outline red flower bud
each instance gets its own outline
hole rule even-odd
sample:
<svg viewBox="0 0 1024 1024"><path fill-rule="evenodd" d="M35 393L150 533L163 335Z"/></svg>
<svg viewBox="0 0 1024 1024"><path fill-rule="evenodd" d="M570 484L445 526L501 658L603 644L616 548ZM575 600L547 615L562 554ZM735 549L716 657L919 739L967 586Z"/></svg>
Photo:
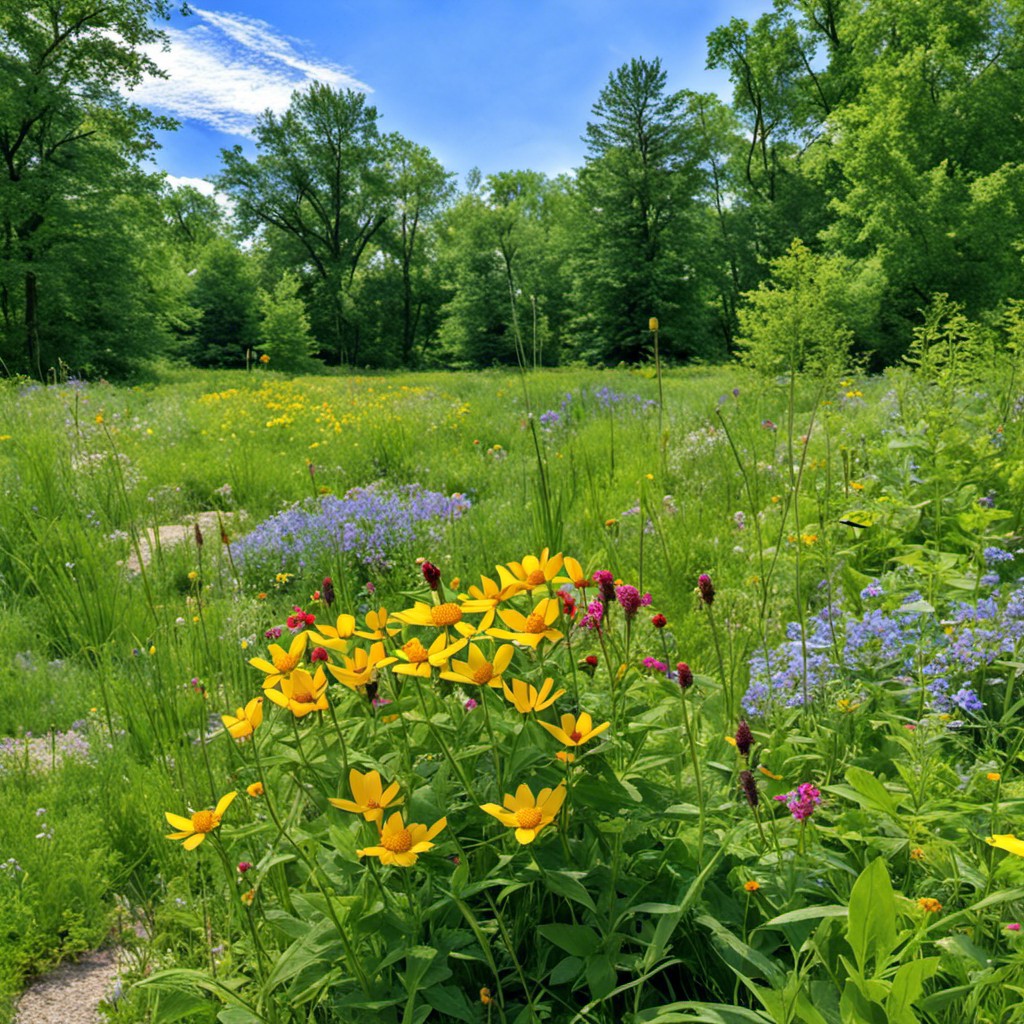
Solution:
<svg viewBox="0 0 1024 1024"><path fill-rule="evenodd" d="M677 665L677 678L678 684L682 690L688 689L693 683L694 679L693 674L687 663L680 661Z"/></svg>
<svg viewBox="0 0 1024 1024"><path fill-rule="evenodd" d="M598 664L598 657L595 655L587 655L584 660L587 664L592 667L596 668Z"/></svg>
<svg viewBox="0 0 1024 1024"><path fill-rule="evenodd" d="M326 662L328 659L328 652L324 647L319 646L314 648L310 654L310 662L316 662L321 661Z"/></svg>
<svg viewBox="0 0 1024 1024"><path fill-rule="evenodd" d="M432 591L437 591L441 578L441 573L440 569L428 561L424 561L421 566L421 570L423 577Z"/></svg>
<svg viewBox="0 0 1024 1024"><path fill-rule="evenodd" d="M754 737L748 724L745 720L739 722L735 735L736 748L741 756L747 757L754 742Z"/></svg>
<svg viewBox="0 0 1024 1024"><path fill-rule="evenodd" d="M706 605L710 606L713 602L715 595L715 590L710 575L703 573L698 577L698 587L701 599Z"/></svg>
<svg viewBox="0 0 1024 1024"><path fill-rule="evenodd" d="M658 613L651 617L651 623L655 628L660 629L664 628L667 624L667 619L663 614Z"/></svg>

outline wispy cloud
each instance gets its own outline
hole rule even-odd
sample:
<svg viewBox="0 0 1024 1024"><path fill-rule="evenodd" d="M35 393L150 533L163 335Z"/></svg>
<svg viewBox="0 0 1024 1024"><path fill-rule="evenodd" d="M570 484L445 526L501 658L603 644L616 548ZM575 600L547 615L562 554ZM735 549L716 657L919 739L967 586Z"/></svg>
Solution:
<svg viewBox="0 0 1024 1024"><path fill-rule="evenodd" d="M310 44L281 35L267 21L192 7L194 21L188 27L165 29L171 48L166 52L154 47L148 54L170 75L168 79L148 79L132 92L132 100L159 112L200 123L230 134L246 136L251 133L256 116L268 108L280 112L288 106L292 92L317 79L339 88L372 91L346 69L309 54Z"/></svg>

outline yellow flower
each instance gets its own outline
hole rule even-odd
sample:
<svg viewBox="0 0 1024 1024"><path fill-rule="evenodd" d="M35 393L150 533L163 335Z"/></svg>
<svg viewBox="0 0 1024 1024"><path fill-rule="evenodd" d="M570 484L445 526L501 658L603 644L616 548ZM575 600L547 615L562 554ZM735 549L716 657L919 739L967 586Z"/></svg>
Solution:
<svg viewBox="0 0 1024 1024"><path fill-rule="evenodd" d="M556 759L566 764L572 764L575 760L575 754L569 751L558 751L555 755Z"/></svg>
<svg viewBox="0 0 1024 1024"><path fill-rule="evenodd" d="M354 635L356 622L355 616L343 613L338 616L334 627L327 625L320 625L313 635L315 643L320 643L326 648L344 653L348 648L347 640Z"/></svg>
<svg viewBox="0 0 1024 1024"><path fill-rule="evenodd" d="M413 608L395 613L394 618L408 625L431 627L446 631L453 626L463 637L473 635L476 631L475 627L462 621L463 615L463 608L455 602L445 602L434 606L423 602L416 602Z"/></svg>
<svg viewBox="0 0 1024 1024"><path fill-rule="evenodd" d="M435 844L429 841L447 825L446 818L443 817L428 829L426 825L414 823L405 825L400 812L395 812L386 822L381 831L378 845L356 851L358 856L377 856L382 864L409 867L415 863L419 854L432 849Z"/></svg>
<svg viewBox="0 0 1024 1024"><path fill-rule="evenodd" d="M564 688L550 695L553 687L553 679L549 677L545 679L540 691L531 685L521 680L513 679L511 689L507 684L503 684L503 690L507 700L513 704L518 711L524 714L534 711L541 711L552 705L556 700L566 692Z"/></svg>
<svg viewBox="0 0 1024 1024"><path fill-rule="evenodd" d="M293 574L284 572L276 573L275 582L280 585L287 584L290 579L293 578Z"/></svg>
<svg viewBox="0 0 1024 1024"><path fill-rule="evenodd" d="M780 781L784 778L782 775L773 773L766 767L759 764L758 769L763 775L776 781Z"/></svg>
<svg viewBox="0 0 1024 1024"><path fill-rule="evenodd" d="M997 772L989 772L986 774L986 778L988 781L997 782L1001 780L1001 774Z"/></svg>
<svg viewBox="0 0 1024 1024"><path fill-rule="evenodd" d="M359 647L354 651L352 657L343 656L343 666L327 665L328 669L334 677L354 690L375 678L377 670L396 661L395 657L386 657L383 642L378 641L372 644L369 652Z"/></svg>
<svg viewBox="0 0 1024 1024"><path fill-rule="evenodd" d="M998 834L986 837L986 842L990 845L1014 854L1018 856L1024 857L1024 841L1020 840L1013 834Z"/></svg>
<svg viewBox="0 0 1024 1024"><path fill-rule="evenodd" d="M562 567L564 556L560 553L549 557L549 549L545 547L539 557L532 555L525 556L521 562L510 562L507 566L495 566L502 584L507 587L517 581L523 585L524 589L531 590L537 587L551 582Z"/></svg>
<svg viewBox="0 0 1024 1024"><path fill-rule="evenodd" d="M254 902L256 895L256 889L251 889L240 895L240 900L244 905L249 906Z"/></svg>
<svg viewBox="0 0 1024 1024"><path fill-rule="evenodd" d="M492 628L487 631L489 635L502 639L512 640L533 648L537 647L543 638L554 642L561 639L564 635L551 627L560 614L559 603L556 598L543 598L528 617L513 609L500 609L498 615L509 629Z"/></svg>
<svg viewBox="0 0 1024 1024"><path fill-rule="evenodd" d="M461 608L464 613L472 614L483 613L483 617L477 627L478 631L483 631L489 628L493 622L495 610L500 603L509 599L522 592L525 587L525 583L514 579L502 586L489 577L481 576L481 587L470 585L467 594L460 595Z"/></svg>
<svg viewBox="0 0 1024 1024"><path fill-rule="evenodd" d="M349 774L350 790L355 800L339 798L328 798L330 803L337 808L353 813L362 814L366 821L382 822L384 810L391 805L401 805L405 799L399 796L399 782L394 782L384 790L379 772L375 770L364 774L353 768Z"/></svg>
<svg viewBox="0 0 1024 1024"><path fill-rule="evenodd" d="M864 490L864 484L856 481L850 481L849 484L850 488L857 491L861 491Z"/></svg>
<svg viewBox="0 0 1024 1024"><path fill-rule="evenodd" d="M524 783L519 786L514 796L506 794L502 806L491 803L481 805L481 810L497 818L503 824L515 830L515 836L518 842L525 845L533 842L542 829L552 822L560 809L567 793L563 784L553 789L549 788L542 789L535 798L530 788Z"/></svg>
<svg viewBox="0 0 1024 1024"><path fill-rule="evenodd" d="M389 613L385 607L381 606L376 610L371 610L366 613L364 620L368 631L355 631L357 636L375 641L383 640L400 632L399 627L388 626Z"/></svg>
<svg viewBox="0 0 1024 1024"><path fill-rule="evenodd" d="M188 581L193 581L197 580L199 575L197 571L190 571L187 575Z"/></svg>
<svg viewBox="0 0 1024 1024"><path fill-rule="evenodd" d="M270 362L270 357L267 353L260 354L259 361L260 363L265 365Z"/></svg>
<svg viewBox="0 0 1024 1024"><path fill-rule="evenodd" d="M184 840L183 845L186 850L193 850L203 842L207 834L220 825L222 817L238 793L233 791L220 798L214 810L202 810L193 814L190 818L165 812L166 821L177 831L165 837L174 840Z"/></svg>
<svg viewBox="0 0 1024 1024"><path fill-rule="evenodd" d="M749 880L744 883L744 890L749 893L757 892L760 888L760 884L755 880Z"/></svg>
<svg viewBox="0 0 1024 1024"><path fill-rule="evenodd" d="M287 652L279 644L270 644L268 650L271 660L252 658L248 663L266 674L262 685L265 691L288 677L300 664L308 642L309 635L307 631L303 631L294 637Z"/></svg>
<svg viewBox="0 0 1024 1024"><path fill-rule="evenodd" d="M247 786L247 792L250 797L256 798L264 796L265 790L262 781L258 781Z"/></svg>
<svg viewBox="0 0 1024 1024"><path fill-rule="evenodd" d="M594 585L592 579L583 570L579 561L571 557L565 557L563 564L564 575L555 578L555 582L568 582L578 589L583 590Z"/></svg>
<svg viewBox="0 0 1024 1024"><path fill-rule="evenodd" d="M578 747L588 742L609 728L611 723L607 721L594 728L590 713L583 712L578 717L568 713L561 715L561 728L542 721L538 723L565 746L570 747Z"/></svg>
<svg viewBox="0 0 1024 1024"><path fill-rule="evenodd" d="M486 1006L492 1003L493 999L489 988L485 987L481 987L479 991L479 997L481 1004Z"/></svg>
<svg viewBox="0 0 1024 1024"><path fill-rule="evenodd" d="M266 692L266 696L275 703L291 711L295 717L303 717L314 711L324 711L329 708L326 696L327 679L322 667L317 669L315 676L311 676L309 672L303 669L295 669L286 677L282 677L279 690L271 689Z"/></svg>
<svg viewBox="0 0 1024 1024"><path fill-rule="evenodd" d="M239 707L234 716L228 715L221 716L225 728L233 738L240 739L250 736L263 720L263 697L258 697L249 701L244 708Z"/></svg>
<svg viewBox="0 0 1024 1024"><path fill-rule="evenodd" d="M916 861L921 861L925 859L925 851L920 847L914 847L909 852L910 859Z"/></svg>
<svg viewBox="0 0 1024 1024"><path fill-rule="evenodd" d="M98 413L95 417L95 423L98 425L102 425L104 422L104 416L102 413Z"/></svg>
<svg viewBox="0 0 1024 1024"><path fill-rule="evenodd" d="M942 904L936 899L929 897L922 897L917 900L917 905L923 910L928 913L939 913L942 909Z"/></svg>
<svg viewBox="0 0 1024 1024"><path fill-rule="evenodd" d="M447 634L443 632L438 634L429 649L425 649L419 639L413 638L397 650L397 656L405 664L396 664L392 670L395 674L416 676L430 679L433 667L446 667L451 656L461 650L468 642L463 638L449 645Z"/></svg>
<svg viewBox="0 0 1024 1024"><path fill-rule="evenodd" d="M467 653L468 661L464 662L453 660L447 670L441 672L441 678L456 682L475 685L488 685L495 688L501 688L504 684L502 674L510 663L515 650L510 643L499 646L493 656L493 661L488 660L476 644L470 644Z"/></svg>

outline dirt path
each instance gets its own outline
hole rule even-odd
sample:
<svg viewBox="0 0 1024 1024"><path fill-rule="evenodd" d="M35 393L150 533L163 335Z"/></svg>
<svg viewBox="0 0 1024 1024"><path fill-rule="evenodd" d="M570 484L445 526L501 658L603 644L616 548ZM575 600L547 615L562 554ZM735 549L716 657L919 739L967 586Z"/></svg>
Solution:
<svg viewBox="0 0 1024 1024"><path fill-rule="evenodd" d="M113 948L88 953L75 963L64 965L34 982L23 994L17 1006L15 1024L101 1024L105 1019L98 1009L100 1001L111 997L114 992L118 970L117 952Z"/></svg>

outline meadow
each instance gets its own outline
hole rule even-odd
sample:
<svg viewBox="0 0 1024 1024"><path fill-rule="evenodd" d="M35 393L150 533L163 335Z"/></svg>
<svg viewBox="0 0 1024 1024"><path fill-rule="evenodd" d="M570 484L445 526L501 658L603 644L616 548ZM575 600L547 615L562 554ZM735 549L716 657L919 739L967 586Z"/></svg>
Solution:
<svg viewBox="0 0 1024 1024"><path fill-rule="evenodd" d="M564 369L342 376L164 369L150 384L0 382L0 1021L29 976L104 942L120 941L130 962L110 1020L239 1024L507 1022L845 1024L1024 1020L1024 856L1022 752L1024 400L1011 356L973 366L934 363L870 378L760 379L737 367L648 370ZM182 543L153 542L149 530L187 524Z"/></svg>

